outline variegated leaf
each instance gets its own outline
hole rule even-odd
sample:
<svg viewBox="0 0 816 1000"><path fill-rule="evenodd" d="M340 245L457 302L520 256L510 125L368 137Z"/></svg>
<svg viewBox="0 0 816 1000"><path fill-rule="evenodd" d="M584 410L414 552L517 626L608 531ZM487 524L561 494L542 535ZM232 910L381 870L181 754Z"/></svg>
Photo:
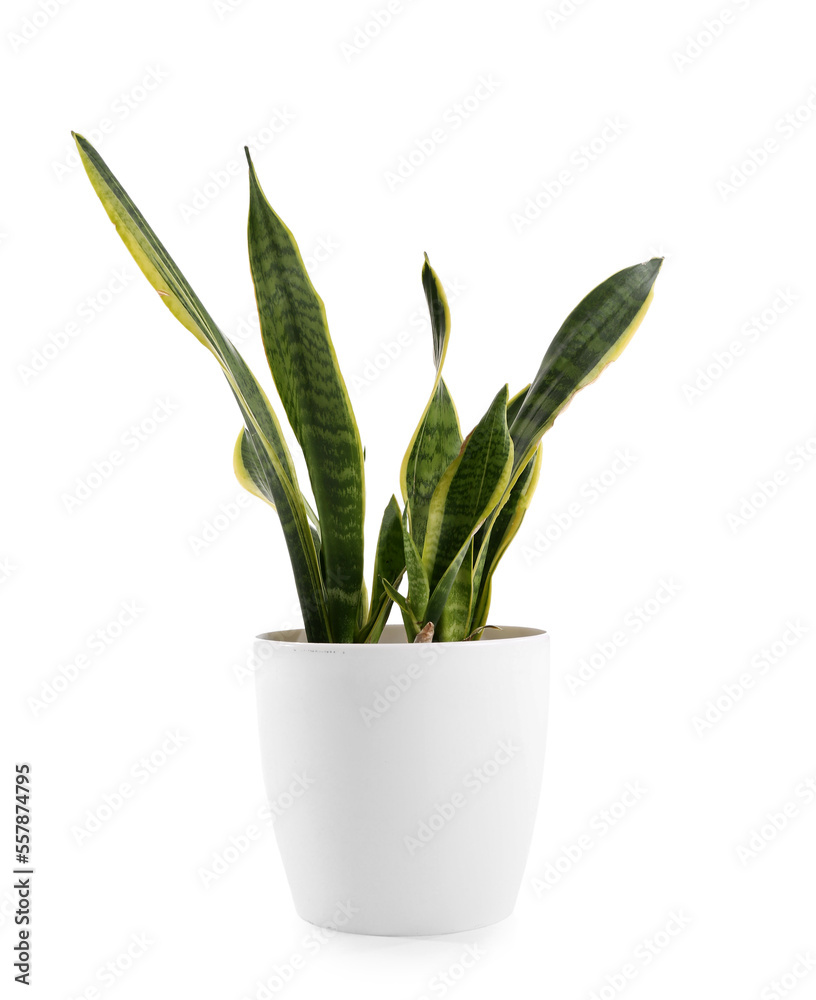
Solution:
<svg viewBox="0 0 816 1000"><path fill-rule="evenodd" d="M250 203L248 233L249 254L265 351L275 384L305 459L319 517L330 628L334 642L352 642L357 627L359 596L363 581L364 479L362 446L354 414L329 334L324 305L311 283L294 237L272 208L263 193L247 150L250 172Z"/></svg>
<svg viewBox="0 0 816 1000"><path fill-rule="evenodd" d="M312 641L329 641L330 632L325 593L319 563L292 460L276 417L267 398L234 345L223 335L165 248L124 189L91 144L82 136L74 134L82 164L109 217L133 258L170 311L216 358L233 392L253 446L266 454L273 472L269 484L280 519L289 552L308 637Z"/></svg>

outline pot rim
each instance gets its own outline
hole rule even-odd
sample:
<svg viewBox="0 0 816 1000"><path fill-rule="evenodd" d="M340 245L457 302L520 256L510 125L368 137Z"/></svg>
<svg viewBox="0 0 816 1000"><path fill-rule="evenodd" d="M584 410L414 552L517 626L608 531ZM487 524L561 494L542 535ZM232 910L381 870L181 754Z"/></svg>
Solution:
<svg viewBox="0 0 816 1000"><path fill-rule="evenodd" d="M275 647L324 652L336 652L370 650L374 652L386 649L412 650L425 649L458 648L462 646L462 642L419 644L400 641L369 643L308 642L303 627L267 632L256 635L256 641L269 643ZM491 630L485 630L484 641L490 644L497 643L503 646L510 644L522 643L550 635L546 630L524 626L500 626L503 632L516 634L501 635ZM395 635L399 633L405 636L403 624L386 624L384 631ZM480 640L472 644L474 648L484 648L484 642Z"/></svg>

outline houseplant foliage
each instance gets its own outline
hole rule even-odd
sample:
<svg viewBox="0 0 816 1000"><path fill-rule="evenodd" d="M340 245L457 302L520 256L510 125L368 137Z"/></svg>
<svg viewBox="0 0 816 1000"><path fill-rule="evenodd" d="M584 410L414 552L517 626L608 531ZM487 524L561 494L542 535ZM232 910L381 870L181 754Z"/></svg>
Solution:
<svg viewBox="0 0 816 1000"><path fill-rule="evenodd" d="M292 566L309 642L377 643L394 604L400 609L409 640L459 641L478 637L487 625L493 576L500 560L519 528L539 479L542 437L574 395L620 355L647 311L662 261L659 257L617 272L590 292L568 316L550 344L532 383L512 396L502 386L475 427L464 437L443 370L450 337L450 314L444 290L426 255L421 277L430 315L435 376L430 394L400 468L401 502L392 496L382 515L370 591L363 580L364 458L359 432L329 333L324 305L309 279L294 237L271 207L262 190L248 152L250 197L248 232L249 255L264 348L278 396L307 467L312 504L302 490L279 420L266 394L232 343L224 336L159 239L92 145L75 133L81 160L96 192L131 255L170 311L216 358L236 399L243 423L234 451L234 465L240 484L277 510Z"/></svg>

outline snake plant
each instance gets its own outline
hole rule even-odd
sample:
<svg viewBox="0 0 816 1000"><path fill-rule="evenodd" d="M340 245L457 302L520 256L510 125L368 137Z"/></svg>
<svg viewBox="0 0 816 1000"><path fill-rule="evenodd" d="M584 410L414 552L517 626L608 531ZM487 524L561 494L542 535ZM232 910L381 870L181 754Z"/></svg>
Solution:
<svg viewBox="0 0 816 1000"><path fill-rule="evenodd" d="M400 609L409 641L459 641L479 636L487 625L493 577L499 561L519 529L540 475L542 437L571 398L620 355L648 309L662 260L658 258L619 271L592 290L568 316L550 344L532 382L510 398L506 385L497 391L480 422L463 438L453 399L442 374L450 336L450 312L440 280L425 256L421 277L430 317L435 375L428 399L399 469L402 503L393 495L384 510L378 537L370 595L364 581L364 455L357 424L329 333L324 304L311 283L295 239L267 201L249 156L249 260L258 308L263 345L280 402L306 463L312 503L303 492L281 425L268 397L232 343L225 337L150 226L92 145L75 133L81 160L95 191L131 255L172 314L216 357L240 409L242 425L234 450L234 466L239 483L277 510L289 554L309 642L377 643L394 604Z"/></svg>

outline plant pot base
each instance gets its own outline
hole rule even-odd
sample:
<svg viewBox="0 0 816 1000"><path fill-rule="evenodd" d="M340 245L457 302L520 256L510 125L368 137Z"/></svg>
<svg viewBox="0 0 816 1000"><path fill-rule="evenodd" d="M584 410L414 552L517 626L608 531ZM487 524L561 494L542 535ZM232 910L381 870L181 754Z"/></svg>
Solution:
<svg viewBox="0 0 816 1000"><path fill-rule="evenodd" d="M387 936L436 935L471 930L501 921L513 912L527 858L541 785L547 714L548 636L536 630L507 628L475 642L408 644L401 626L387 626L384 641L376 645L309 644L298 632L274 633L258 638L256 679L263 769L269 799L281 801L289 788L288 807L276 817L275 834L297 911L308 922L343 932Z"/></svg>
<svg viewBox="0 0 816 1000"><path fill-rule="evenodd" d="M414 925L395 925L390 928L375 924L368 926L364 919L350 926L339 926L330 920L321 921L310 919L302 913L297 911L299 917L305 922L322 930L329 930L353 935L383 937L432 937L471 932L493 926L511 917L514 907L490 920L472 923L462 926L452 926L430 923L421 927Z"/></svg>

